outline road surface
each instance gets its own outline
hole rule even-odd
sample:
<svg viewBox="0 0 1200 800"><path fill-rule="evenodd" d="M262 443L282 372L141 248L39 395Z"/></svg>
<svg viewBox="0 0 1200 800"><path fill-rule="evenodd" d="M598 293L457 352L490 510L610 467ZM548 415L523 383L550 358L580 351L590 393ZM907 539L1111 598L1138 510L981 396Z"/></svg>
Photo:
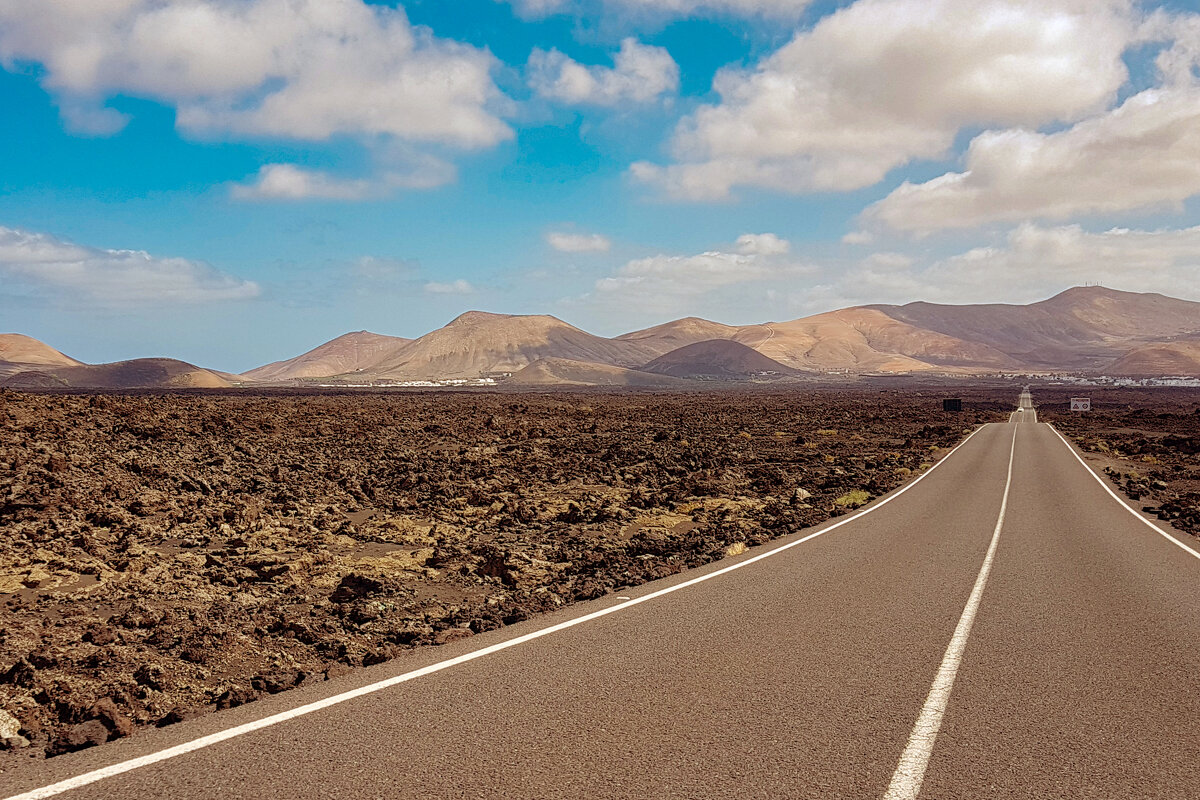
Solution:
<svg viewBox="0 0 1200 800"><path fill-rule="evenodd" d="M705 568L444 647L426 649L341 679L0 775L0 797L129 798L709 798L1161 798L1200 798L1195 750L1200 719L1200 561L1194 540L1155 530L1117 501L1025 400L1007 423L985 425L919 480L859 513Z"/></svg>

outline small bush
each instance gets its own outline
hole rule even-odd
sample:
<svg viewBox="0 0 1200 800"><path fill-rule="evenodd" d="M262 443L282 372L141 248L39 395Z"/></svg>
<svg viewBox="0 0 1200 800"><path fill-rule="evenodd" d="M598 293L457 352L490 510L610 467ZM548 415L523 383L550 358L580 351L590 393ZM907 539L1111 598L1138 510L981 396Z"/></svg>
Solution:
<svg viewBox="0 0 1200 800"><path fill-rule="evenodd" d="M834 500L835 505L846 508L858 507L866 503L870 500L870 494L863 490L857 489L849 492L839 497Z"/></svg>

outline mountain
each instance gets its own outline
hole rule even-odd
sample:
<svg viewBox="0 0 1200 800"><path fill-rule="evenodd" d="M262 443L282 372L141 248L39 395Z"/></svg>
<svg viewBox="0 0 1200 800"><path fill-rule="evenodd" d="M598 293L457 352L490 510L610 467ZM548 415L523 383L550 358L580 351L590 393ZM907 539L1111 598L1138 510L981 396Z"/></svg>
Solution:
<svg viewBox="0 0 1200 800"><path fill-rule="evenodd" d="M852 372L886 371L891 372L926 371L939 368L965 368L994 370L1013 366L1014 362L1004 354L984 344L970 342L901 322L874 308L858 307L743 330L736 339L786 366L803 370L848 370Z"/></svg>
<svg viewBox="0 0 1200 800"><path fill-rule="evenodd" d="M20 334L0 334L0 378L23 371L45 367L75 366L82 363L31 337Z"/></svg>
<svg viewBox="0 0 1200 800"><path fill-rule="evenodd" d="M1156 294L1123 292L1101 287L1075 287L1044 301L1026 305L991 304L955 306L919 302L900 306L877 305L868 307L909 325L989 347L1005 354L1016 363L1034 369L1094 369L1102 367L1142 343L1200 332L1200 304Z"/></svg>
<svg viewBox="0 0 1200 800"><path fill-rule="evenodd" d="M595 336L549 315L518 316L472 311L461 315L444 327L418 338L378 361L364 366L361 374L378 379L425 379L474 378L487 373L517 372L535 361L551 358L633 368L655 357L649 349L635 342L626 342Z"/></svg>
<svg viewBox="0 0 1200 800"><path fill-rule="evenodd" d="M543 386L617 386L640 387L682 387L690 384L674 377L608 365L554 358L546 358L538 360L518 371L504 382L504 386L534 387Z"/></svg>
<svg viewBox="0 0 1200 800"><path fill-rule="evenodd" d="M6 388L65 388L110 389L225 388L233 386L231 381L219 374L182 361L164 358L145 358L99 365L47 366L16 373L5 379L0 385Z"/></svg>
<svg viewBox="0 0 1200 800"><path fill-rule="evenodd" d="M1108 374L1122 376L1177 376L1200 377L1200 339L1180 341L1152 343L1135 348L1111 363L1104 371Z"/></svg>
<svg viewBox="0 0 1200 800"><path fill-rule="evenodd" d="M656 357L695 343L721 339L732 339L742 332L742 328L714 322L696 317L687 317L642 330L636 331L618 336L615 340L635 344L651 352Z"/></svg>
<svg viewBox="0 0 1200 800"><path fill-rule="evenodd" d="M356 372L371 363L388 357L413 340L372 333L367 331L359 331L345 334L291 359L275 362L246 372L244 377L261 382L281 382L302 378L318 378Z"/></svg>
<svg viewBox="0 0 1200 800"><path fill-rule="evenodd" d="M743 380L759 377L781 377L798 375L799 371L786 366L739 342L728 340L710 340L690 344L660 356L642 367L642 371L681 378Z"/></svg>

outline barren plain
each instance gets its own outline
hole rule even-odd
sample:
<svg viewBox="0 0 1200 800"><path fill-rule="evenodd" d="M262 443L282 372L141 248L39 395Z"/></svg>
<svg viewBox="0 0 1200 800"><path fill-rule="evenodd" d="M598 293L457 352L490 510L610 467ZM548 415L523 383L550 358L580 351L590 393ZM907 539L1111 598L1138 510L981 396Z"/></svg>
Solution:
<svg viewBox="0 0 1200 800"><path fill-rule="evenodd" d="M977 422L1002 418L1011 390L975 400L964 414L943 414L937 394L868 390L794 393L332 394L276 393L0 394L0 520L6 543L0 555L0 709L9 732L0 760L53 755L128 735L139 726L163 725L388 659L406 648L443 643L712 561L850 510L924 470Z"/></svg>

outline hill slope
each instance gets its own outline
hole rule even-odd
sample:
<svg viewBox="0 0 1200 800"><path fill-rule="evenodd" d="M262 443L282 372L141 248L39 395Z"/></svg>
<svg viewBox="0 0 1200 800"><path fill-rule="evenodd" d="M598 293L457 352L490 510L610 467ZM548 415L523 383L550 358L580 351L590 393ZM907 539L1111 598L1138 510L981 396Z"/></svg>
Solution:
<svg viewBox="0 0 1200 800"><path fill-rule="evenodd" d="M186 362L173 359L134 359L126 361L69 367L45 367L15 374L5 380L4 385L8 387L51 387L60 386L66 389L226 389L234 384L219 374Z"/></svg>
<svg viewBox="0 0 1200 800"><path fill-rule="evenodd" d="M82 363L35 339L21 334L0 334L0 377L35 368L50 367L76 366Z"/></svg>
<svg viewBox="0 0 1200 800"><path fill-rule="evenodd" d="M615 366L553 358L548 358L536 361L520 370L504 382L504 386L525 387L552 386L618 386L641 387L680 387L689 385L684 381L670 376L656 374Z"/></svg>
<svg viewBox="0 0 1200 800"><path fill-rule="evenodd" d="M759 352L787 366L803 370L849 370L853 372L888 371L892 372L925 371L938 368L959 367L981 369L997 369L1011 366L1013 362L1004 354L986 345L969 342L901 322L873 308L861 307L841 310L781 323L769 323L766 339L759 327L744 329L735 339L750 345Z"/></svg>
<svg viewBox="0 0 1200 800"><path fill-rule="evenodd" d="M1134 349L1114 361L1105 371L1112 375L1145 377L1156 376L1177 376L1200 377L1200 340L1187 340L1184 341L1151 343Z"/></svg>
<svg viewBox="0 0 1200 800"><path fill-rule="evenodd" d="M772 376L779 377L797 375L798 371L786 366L739 342L727 340L710 340L687 345L660 356L642 367L642 371L682 378L695 378L737 380L744 380L760 376Z"/></svg>
<svg viewBox="0 0 1200 800"><path fill-rule="evenodd" d="M360 331L345 334L291 359L271 363L246 372L245 377L256 381L267 382L286 381L302 378L316 378L355 372L368 365L390 356L413 340L372 333L367 331Z"/></svg>
<svg viewBox="0 0 1200 800"><path fill-rule="evenodd" d="M63 367L48 367L20 372L9 377L1 384L9 388L50 388L123 389L206 388L227 388L233 385L231 381L214 372L178 360L162 358L147 358L97 365L82 365Z"/></svg>
<svg viewBox="0 0 1200 800"><path fill-rule="evenodd" d="M659 325L617 336L615 340L638 345L657 356L665 354L682 347L700 342L722 339L733 339L743 328L726 325L695 317L687 317Z"/></svg>
<svg viewBox="0 0 1200 800"><path fill-rule="evenodd" d="M654 357L640 344L597 337L549 315L523 316L467 312L445 326L411 342L384 358L365 367L363 373L375 378L390 379L425 379L470 378L493 372L516 372L540 359L552 358L634 368Z"/></svg>
<svg viewBox="0 0 1200 800"><path fill-rule="evenodd" d="M1017 363L1034 368L1065 369L1100 368L1141 343L1200 331L1200 303L1153 294L1123 292L1100 287L1075 287L1049 299L1028 305L993 304L956 306L918 302L900 306L868 306L898 321L965 341L983 344L1007 355Z"/></svg>

